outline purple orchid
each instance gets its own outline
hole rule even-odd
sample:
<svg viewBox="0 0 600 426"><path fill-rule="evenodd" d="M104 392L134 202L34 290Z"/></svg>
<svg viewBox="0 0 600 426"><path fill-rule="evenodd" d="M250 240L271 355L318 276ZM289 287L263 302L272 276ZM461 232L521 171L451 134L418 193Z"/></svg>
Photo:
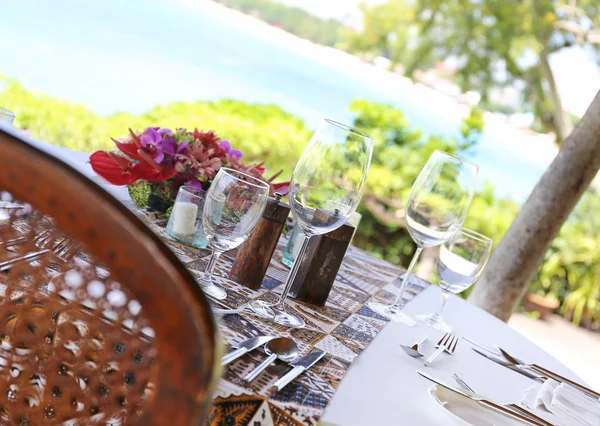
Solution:
<svg viewBox="0 0 600 426"><path fill-rule="evenodd" d="M228 140L224 140L219 143L219 146L225 150L232 158L235 158L240 161L243 156L242 152L236 149L233 149L230 142Z"/></svg>
<svg viewBox="0 0 600 426"><path fill-rule="evenodd" d="M160 164L164 158L164 153L162 147L163 135L158 131L154 128L148 127L140 137L140 142L142 146L153 158L155 162Z"/></svg>

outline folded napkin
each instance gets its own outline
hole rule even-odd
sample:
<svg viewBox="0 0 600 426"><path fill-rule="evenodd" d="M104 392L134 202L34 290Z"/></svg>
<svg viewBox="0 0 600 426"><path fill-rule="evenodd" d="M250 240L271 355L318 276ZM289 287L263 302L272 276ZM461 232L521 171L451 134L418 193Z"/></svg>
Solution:
<svg viewBox="0 0 600 426"><path fill-rule="evenodd" d="M526 390L521 401L523 405L532 410L540 410L547 413L551 413L552 417L545 416L550 422L559 426L572 426L576 425L591 426L600 426L600 401L589 396L583 393L577 389L567 384L558 382L552 379L548 379L543 384L534 386Z"/></svg>

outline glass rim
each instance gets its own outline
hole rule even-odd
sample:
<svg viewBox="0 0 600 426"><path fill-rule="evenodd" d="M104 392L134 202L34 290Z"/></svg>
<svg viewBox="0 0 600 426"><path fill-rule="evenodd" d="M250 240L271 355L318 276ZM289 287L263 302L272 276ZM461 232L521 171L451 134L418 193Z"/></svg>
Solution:
<svg viewBox="0 0 600 426"><path fill-rule="evenodd" d="M363 138L370 139L368 140L374 141L374 138L366 133L365 133L350 126L336 121L331 119L325 118L324 121L332 125L342 129L350 133L352 133Z"/></svg>
<svg viewBox="0 0 600 426"><path fill-rule="evenodd" d="M193 196L199 197L197 196L200 196L196 193L200 192L204 195L206 195L207 191L202 188L199 188L193 185L181 185L178 191L183 189L186 192Z"/></svg>
<svg viewBox="0 0 600 426"><path fill-rule="evenodd" d="M480 166L470 161L456 155L448 153L444 151L437 149L433 152L435 153L439 153L457 160L462 163L465 163L472 166L476 169L478 170Z"/></svg>
<svg viewBox="0 0 600 426"><path fill-rule="evenodd" d="M257 178L249 174L233 169L225 167L220 167L219 172L222 170L227 174L233 178L237 180L258 188L265 188L270 192L270 186L267 182ZM236 174L244 176L251 179L257 183L250 182L239 177Z"/></svg>
<svg viewBox="0 0 600 426"><path fill-rule="evenodd" d="M489 243L493 243L493 240L490 238L473 230L467 228L461 227L457 233L457 235L459 231L462 234L466 235L470 238L483 242Z"/></svg>
<svg viewBox="0 0 600 426"><path fill-rule="evenodd" d="M4 115L15 118L16 117L15 113L8 109L1 106L0 107L0 115Z"/></svg>

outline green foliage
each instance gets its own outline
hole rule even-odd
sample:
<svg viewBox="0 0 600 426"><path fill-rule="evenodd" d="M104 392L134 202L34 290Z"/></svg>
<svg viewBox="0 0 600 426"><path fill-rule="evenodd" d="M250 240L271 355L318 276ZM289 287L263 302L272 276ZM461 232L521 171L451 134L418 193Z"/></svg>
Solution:
<svg viewBox="0 0 600 426"><path fill-rule="evenodd" d="M50 143L81 151L114 148L109 136L119 137L127 133L127 128L140 129L150 126L180 127L212 129L238 147L253 161L265 159L271 170L285 169L284 178L289 178L294 165L311 136L311 132L300 119L275 106L249 104L238 101L224 100L216 102L179 102L157 107L141 115L119 114L103 117L95 114L84 107L26 90L16 82L0 77L0 104L16 112L16 127L30 129L32 136ZM407 265L415 247L404 226L404 204L414 181L424 164L435 149L453 153L477 149L478 136L483 126L481 113L475 109L464 121L460 138L426 137L411 127L402 112L391 106L356 99L349 108L355 115L354 126L375 137L375 148L365 194L359 211L364 214L354 244L394 263ZM583 198L551 246L530 287L530 291L556 298L562 302L561 313L575 322L590 326L600 326L600 217L596 214L600 209L600 195L589 191ZM491 185L486 184L474 197L465 226L489 237L497 244L511 224L518 210L518 205L512 200L497 198ZM142 187L135 196L145 200L149 195Z"/></svg>
<svg viewBox="0 0 600 426"><path fill-rule="evenodd" d="M273 174L283 168L282 180L290 177L293 166L310 138L310 133L302 120L273 105L255 105L233 100L222 100L214 102L178 102L156 107L141 115L133 115L121 113L105 117L100 116L79 105L25 90L18 82L0 77L0 84L4 84L4 90L0 92L0 104L16 113L15 126L30 130L33 136L52 144L80 151L89 152L101 149L113 149L114 145L110 138L118 138L126 135L129 127L138 130L157 125L172 128L184 127L191 129L197 126L206 130L214 129L220 137L229 141L244 153L246 162L263 161Z"/></svg>
<svg viewBox="0 0 600 426"><path fill-rule="evenodd" d="M291 33L316 43L328 46L334 46L339 40L339 33L345 27L342 23L336 20L332 19L327 20L316 17L301 9L284 5L270 0L216 0L217 2L250 15L253 15L275 26L280 27Z"/></svg>
<svg viewBox="0 0 600 426"><path fill-rule="evenodd" d="M363 216L359 230L355 240L356 244L390 261L406 265L415 248L414 244L404 227L404 205L414 181L432 153L437 149L453 154L475 148L484 125L481 111L474 110L465 120L461 129L463 138L423 137L419 131L412 129L402 112L389 105L376 104L363 100L355 100L350 108L356 115L354 126L364 130L375 138L375 148L363 204L360 211ZM510 200L496 198L492 186L488 184L475 195L466 226L491 238L497 244L510 225L518 210L518 205Z"/></svg>
<svg viewBox="0 0 600 426"><path fill-rule="evenodd" d="M378 56L390 58L392 68L398 64L403 64L406 68L405 73L410 76L417 67L431 67L434 63L433 51L418 44L420 33L426 29L417 19L417 11L412 1L402 0L389 0L388 2L371 4L364 3L360 5L363 15L363 28L359 31L352 29L347 29L342 32L343 40L338 44L339 48L346 50L367 60L372 60Z"/></svg>
<svg viewBox="0 0 600 426"><path fill-rule="evenodd" d="M593 39L593 28L600 28L600 10L597 0L581 0L571 5L553 0L526 1L468 0L388 0L383 3L364 3L363 29L359 32L346 31L344 40L339 46L368 59L378 55L389 58L393 64L400 63L404 66L406 75L411 76L416 69L430 69L436 62L451 58L459 68L455 80L465 90L477 90L481 92L483 105L490 105L489 96L491 90L511 86L524 87L524 110L534 112L539 130L555 130L562 139L560 122L572 120L563 112L548 59L553 52L578 44L600 52L600 41Z"/></svg>
<svg viewBox="0 0 600 426"><path fill-rule="evenodd" d="M544 259L530 287L530 291L558 299L561 303L561 313L571 319L577 324L596 327L600 325L600 253L598 249L600 245L600 220L597 215L600 205L600 197L594 191L588 191L584 196L553 242Z"/></svg>

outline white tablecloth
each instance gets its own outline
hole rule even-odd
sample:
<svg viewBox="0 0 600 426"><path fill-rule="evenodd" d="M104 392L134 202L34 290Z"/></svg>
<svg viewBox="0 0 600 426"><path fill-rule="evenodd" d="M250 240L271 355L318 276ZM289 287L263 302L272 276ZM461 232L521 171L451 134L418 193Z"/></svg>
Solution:
<svg viewBox="0 0 600 426"><path fill-rule="evenodd" d="M461 340L453 357L443 353L429 368L423 367L423 359L411 359L399 348L399 343L412 344L426 333L430 337L423 347L427 356L434 351L434 345L444 333L423 326L406 327L396 323L389 323L352 365L322 417L321 424L329 426L444 425L449 423L449 419L427 394L427 389L432 384L417 374L415 369L422 369L454 386L452 373L461 372L466 380L476 391L500 402L518 402L524 390L533 383L530 379L496 364L475 353L468 342ZM582 381L553 357L496 318L457 297L452 297L447 303L444 316L458 335L468 337L483 344L497 344L516 356L530 362L535 362L571 379ZM94 174L87 161L89 155L40 143L40 147L57 156L92 179ZM405 309L410 313L429 313L438 307L440 295L439 288L432 286L415 298ZM122 201L130 199L125 188L103 184L102 187Z"/></svg>

